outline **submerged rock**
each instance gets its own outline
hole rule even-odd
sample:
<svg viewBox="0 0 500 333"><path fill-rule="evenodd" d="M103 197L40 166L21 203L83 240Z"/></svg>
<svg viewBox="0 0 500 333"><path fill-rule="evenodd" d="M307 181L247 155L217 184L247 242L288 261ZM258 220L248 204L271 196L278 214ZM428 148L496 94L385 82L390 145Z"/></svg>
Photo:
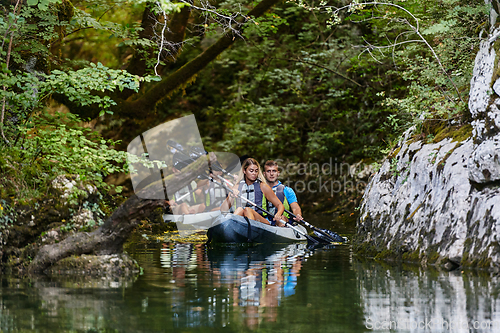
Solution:
<svg viewBox="0 0 500 333"><path fill-rule="evenodd" d="M136 261L127 255L122 253L123 254L105 255L83 255L76 257L75 256L66 258L59 261L44 272L48 275L61 276L59 275L76 276L83 275L109 277L120 277L137 275L140 271L140 269Z"/></svg>

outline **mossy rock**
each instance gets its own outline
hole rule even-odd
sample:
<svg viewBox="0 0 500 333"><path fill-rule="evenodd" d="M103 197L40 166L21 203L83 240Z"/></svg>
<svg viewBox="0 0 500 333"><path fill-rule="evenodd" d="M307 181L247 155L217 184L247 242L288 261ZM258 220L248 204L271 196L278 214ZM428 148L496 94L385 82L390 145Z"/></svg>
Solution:
<svg viewBox="0 0 500 333"><path fill-rule="evenodd" d="M401 149L401 147L399 147L395 148L392 152L391 151L387 157L390 159L395 158L396 158L396 157L399 153Z"/></svg>
<svg viewBox="0 0 500 333"><path fill-rule="evenodd" d="M430 265L431 264L437 263L440 258L440 256L438 252L436 251L431 251L427 256L427 261Z"/></svg>
<svg viewBox="0 0 500 333"><path fill-rule="evenodd" d="M420 262L420 255L419 251L411 251L413 252L409 252L403 253L402 258L403 261L407 262L411 262L416 263Z"/></svg>
<svg viewBox="0 0 500 333"><path fill-rule="evenodd" d="M439 131L434 137L433 142L436 143L441 141L447 138L451 138L454 142L462 142L472 136L472 125L468 124L467 125L461 126L446 127Z"/></svg>
<svg viewBox="0 0 500 333"><path fill-rule="evenodd" d="M46 274L51 275L79 275L104 276L122 276L135 275L140 272L140 268L135 260L123 253L122 254L106 255L102 255L98 256L94 255L89 255L73 256L60 260L45 271Z"/></svg>

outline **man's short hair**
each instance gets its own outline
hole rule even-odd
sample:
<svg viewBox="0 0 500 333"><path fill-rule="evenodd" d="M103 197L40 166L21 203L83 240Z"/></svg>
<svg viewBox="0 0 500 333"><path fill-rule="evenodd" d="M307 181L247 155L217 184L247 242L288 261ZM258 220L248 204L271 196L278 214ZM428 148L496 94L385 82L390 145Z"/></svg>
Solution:
<svg viewBox="0 0 500 333"><path fill-rule="evenodd" d="M278 163L273 160L269 160L265 163L264 167L274 167L274 166L278 167Z"/></svg>

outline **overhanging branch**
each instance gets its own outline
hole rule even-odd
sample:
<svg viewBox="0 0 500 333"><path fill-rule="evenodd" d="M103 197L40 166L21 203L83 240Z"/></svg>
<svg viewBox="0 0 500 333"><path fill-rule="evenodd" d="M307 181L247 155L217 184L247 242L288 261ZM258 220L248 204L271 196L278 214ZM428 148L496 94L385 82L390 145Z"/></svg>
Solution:
<svg viewBox="0 0 500 333"><path fill-rule="evenodd" d="M145 93L138 99L119 102L114 111L118 114L127 116L131 118L141 118L154 110L156 104L177 89L187 83L199 72L204 68L220 54L234 43L236 36L230 31L224 35L215 43L195 58L170 75L165 78L151 89ZM259 17L281 0L263 0L253 9L248 13L248 17Z"/></svg>

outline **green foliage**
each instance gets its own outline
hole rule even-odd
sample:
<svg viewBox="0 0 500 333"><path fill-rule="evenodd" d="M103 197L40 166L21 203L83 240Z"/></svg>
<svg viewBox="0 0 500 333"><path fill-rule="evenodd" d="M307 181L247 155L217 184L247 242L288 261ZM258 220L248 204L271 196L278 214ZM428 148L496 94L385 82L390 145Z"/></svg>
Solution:
<svg viewBox="0 0 500 333"><path fill-rule="evenodd" d="M103 1L73 1L74 13L69 21L65 40L61 44L62 58L64 65L78 66L82 63L86 64L98 61L111 68L120 68L124 58L130 55L134 47L141 46L154 48L157 44L152 40L139 37L139 33L143 30L140 24L141 15L148 1L141 0L131 1L122 0L111 2Z"/></svg>
<svg viewBox="0 0 500 333"><path fill-rule="evenodd" d="M417 130L423 130L422 123L431 120L447 120L453 125L465 123L467 118L467 107L466 102L475 54L479 44L479 31L484 28L488 18L488 9L484 2L472 2L464 0L453 0L440 2L407 0L395 1L352 1L348 4L334 1L322 1L318 3L307 3L300 0L295 0L297 7L316 13L326 13L325 26L334 33L342 28L341 23L354 22L363 30L363 46L358 46L369 61L362 61L356 66L356 70L366 71L370 63L377 63L393 78L398 78L399 83L377 93L381 97L385 95L386 101L379 101L378 107L390 112L384 130L390 142L390 137L416 125ZM394 66L385 65L386 59L391 59Z"/></svg>
<svg viewBox="0 0 500 333"><path fill-rule="evenodd" d="M378 139L376 129L383 125L385 108L374 109L374 105L383 98L376 96L381 87L370 86L372 81L382 82L382 88L385 80L378 75L376 66L355 57L359 53L349 46L362 40L357 36L347 33L354 27L350 25L331 35L322 24L325 15L305 13L292 4L276 9L256 24L251 23L245 32L249 40L221 56L205 76L226 78L219 83L224 86L224 98L203 111L200 118L208 124L201 129L205 144L210 145L212 150L224 150L242 154L251 154L259 159L270 158L280 158L295 161L322 161L332 157L347 158L352 161L358 158L379 156L378 149L369 146L383 144ZM196 104L197 92L192 90L185 98ZM208 89L199 75L197 83ZM356 86L359 82L367 86L358 90ZM364 72L362 77L357 75L357 71Z"/></svg>
<svg viewBox="0 0 500 333"><path fill-rule="evenodd" d="M58 2L61 0L27 0L27 4L30 6L37 6L39 10L47 10L49 5L49 4Z"/></svg>
<svg viewBox="0 0 500 333"><path fill-rule="evenodd" d="M29 71L33 70L31 63L34 60L39 68L46 68L50 59L47 44L58 38L58 30L62 29L66 26L67 22L59 22L55 12L47 10L38 10L38 8L27 6L22 6L20 12L7 11L5 16L0 19L0 33L5 37L2 49L0 55L3 63L7 63L7 46L10 42L9 36L12 40L10 58L10 67L20 68L24 66Z"/></svg>
<svg viewBox="0 0 500 333"><path fill-rule="evenodd" d="M402 91L387 91L387 97L382 105L390 108L395 114L390 116L403 120L402 131L416 124L418 130L422 130L422 123L428 120L452 120L459 124L463 124L468 111L466 103L475 55L479 44L478 31L488 19L487 7L482 2L472 3L468 1L457 0L443 2L438 5L430 1L393 1L394 4L403 6L412 13L418 21L419 31L425 40L418 36L414 19L407 18L413 27L402 20L408 14L394 7L383 5L365 9L357 13L356 19L378 16L382 19L371 21L380 33L370 38L369 42L382 47L379 51L392 58L397 67L388 73L400 76L407 83Z"/></svg>
<svg viewBox="0 0 500 333"><path fill-rule="evenodd" d="M244 37L249 38L259 37L267 40L269 36L277 33L281 25L288 25L287 20L273 13L268 13L258 18L253 20L250 24L246 25L244 31Z"/></svg>
<svg viewBox="0 0 500 333"><path fill-rule="evenodd" d="M58 93L67 96L69 100L83 106L91 104L97 104L103 109L100 114L101 117L105 112L110 113L107 109L112 105L117 105L108 95L101 96L96 95L92 92L99 91L113 91L118 88L121 92L124 88L138 91L141 81L150 82L160 79L154 76L142 77L132 75L123 70L115 70L108 68L100 63L96 65L91 62L91 67L85 68L75 71L64 72L57 70L52 71L50 75L45 76L45 80L42 84L40 88L42 95L48 95L54 93Z"/></svg>
<svg viewBox="0 0 500 333"><path fill-rule="evenodd" d="M2 148L2 167L0 167L0 173L4 175L3 186L12 189L18 189L14 192L5 193L9 196L15 195L17 201L26 200L35 200L49 189L55 176L60 175L65 175L76 180L78 185L69 193L68 201L73 204L77 204L79 199L86 196L89 186L96 186L98 190L105 193L111 189L110 185L104 182L104 177L112 173L129 171L125 164L127 153L111 148L118 142L103 139L96 133L87 128L82 128L73 122L79 118L73 117L72 122L64 123L68 121L66 116L59 115L55 118L47 114L34 120L35 126L22 128L21 132L22 140L18 140L18 144Z"/></svg>
<svg viewBox="0 0 500 333"><path fill-rule="evenodd" d="M116 104L108 94L116 90L130 89L137 92L141 82L150 82L159 79L155 77L139 77L122 70L111 69L98 62L79 68L62 67L50 70L37 64L42 59L54 59L47 44L58 41L61 29L69 27L69 17L63 16L59 7L51 5L49 9L41 12L24 5L17 15L10 11L0 22L0 34L5 35L12 34L12 48L9 54L2 49L1 57L3 61L0 73L1 88L0 97L6 112L3 127L7 140L1 143L0 171L1 177L0 185L2 198L10 198L15 203L37 202L51 187L52 181L61 174L76 181L77 185L69 194L68 200L73 205L86 196L89 188L94 187L105 194L112 188L103 180L108 174L119 172L127 172L126 153L113 148L119 141L104 139L96 132L82 126L82 119L71 113L47 112L53 94L63 95L70 101L80 106L95 104L101 108L101 115L109 111L109 107ZM50 1L44 0L31 5L45 6ZM31 47L30 53L26 53L26 47ZM118 187L114 191L120 192L122 188ZM66 13L73 13L66 8ZM10 60L11 66L6 65Z"/></svg>
<svg viewBox="0 0 500 333"><path fill-rule="evenodd" d="M180 12L181 9L186 6L191 6L189 3L185 2L178 2L176 3L169 0L159 0L158 2L162 10L167 14L173 13L176 12Z"/></svg>
<svg viewBox="0 0 500 333"><path fill-rule="evenodd" d="M14 223L16 219L16 213L12 206L8 204L5 200L1 199L0 200L0 237L2 234L1 230L6 228L10 225Z"/></svg>
<svg viewBox="0 0 500 333"><path fill-rule="evenodd" d="M3 67L1 75L5 90L0 92L0 98L5 98L11 108L10 113L26 113L27 110L32 112L42 105L50 95L56 93L67 96L69 100L83 106L97 103L102 110L101 117L109 107L117 104L107 95L102 96L94 94L97 90L101 92L128 89L138 91L141 81L150 82L159 79L153 76L143 77L132 75L123 70L115 70L105 67L100 62L96 65L92 63L90 67L74 71L53 70L50 74L21 72L15 74Z"/></svg>

